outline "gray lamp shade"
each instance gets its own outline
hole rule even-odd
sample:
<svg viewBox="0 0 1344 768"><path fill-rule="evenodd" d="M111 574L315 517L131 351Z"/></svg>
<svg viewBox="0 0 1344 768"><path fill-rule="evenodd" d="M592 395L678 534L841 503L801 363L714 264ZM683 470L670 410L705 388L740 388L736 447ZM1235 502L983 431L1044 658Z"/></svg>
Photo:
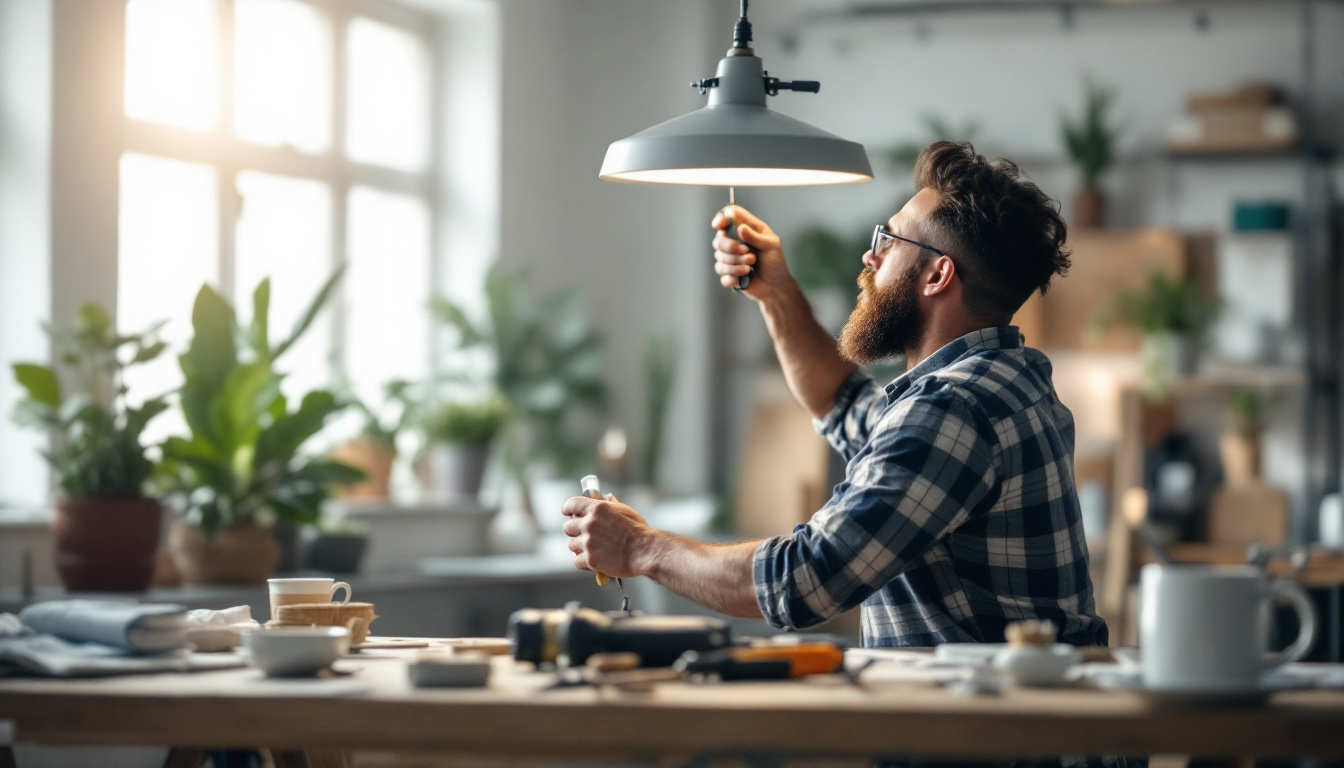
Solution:
<svg viewBox="0 0 1344 768"><path fill-rule="evenodd" d="M599 176L608 180L676 184L727 186L783 186L856 183L871 180L873 174L863 146L768 109L760 58L738 54L722 60L706 107L652 127L609 145Z"/></svg>

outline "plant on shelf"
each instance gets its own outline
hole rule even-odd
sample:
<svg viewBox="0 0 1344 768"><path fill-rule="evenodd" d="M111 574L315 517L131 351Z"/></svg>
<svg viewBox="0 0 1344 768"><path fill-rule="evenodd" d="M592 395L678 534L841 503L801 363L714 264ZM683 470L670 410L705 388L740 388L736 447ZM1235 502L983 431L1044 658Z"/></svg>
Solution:
<svg viewBox="0 0 1344 768"><path fill-rule="evenodd" d="M524 276L495 264L485 279L486 318L474 319L462 306L442 297L433 302L434 316L456 332L454 359L461 361L449 377L478 391L499 393L508 401L513 417L504 436L504 456L508 471L519 483L525 508L530 509L529 466L535 462L548 463L553 471L569 477L591 467L595 459L593 446L607 400L601 338L589 327L577 293L562 290L536 299L527 294Z"/></svg>
<svg viewBox="0 0 1344 768"><path fill-rule="evenodd" d="M1197 281L1192 278L1173 278L1159 271L1153 271L1145 290L1119 292L1110 306L1104 307L1093 320L1094 330L1117 322L1143 334L1146 385L1151 395L1159 398L1164 395L1166 382L1175 377L1192 374L1196 367L1198 355L1219 312L1219 301L1205 295Z"/></svg>
<svg viewBox="0 0 1344 768"><path fill-rule="evenodd" d="M144 494L153 466L141 438L147 424L167 407L164 396L156 396L131 406L123 376L129 367L146 363L161 355L166 345L157 338L162 322L137 335L119 335L107 311L95 302L82 305L73 331L47 327L59 367L72 391L64 391L57 367L25 362L13 365L14 377L27 396L16 405L15 422L50 433L53 444L42 453L54 471L60 493L54 503L53 530L57 552L57 565L64 585L71 591L143 591L151 582L162 517L159 501Z"/></svg>
<svg viewBox="0 0 1344 768"><path fill-rule="evenodd" d="M508 425L510 417L510 405L502 396L496 395L483 400L454 400L443 403L426 415L422 424L425 449L425 485L430 495L439 500L476 500L492 446Z"/></svg>
<svg viewBox="0 0 1344 768"><path fill-rule="evenodd" d="M1112 120L1110 113L1115 100L1115 90L1089 81L1085 87L1083 114L1076 121L1062 114L1060 118L1061 138L1069 159L1077 166L1081 177L1082 186L1073 198L1073 225L1079 228L1102 227L1105 216L1105 197L1100 188L1101 176L1112 166L1119 129Z"/></svg>
<svg viewBox="0 0 1344 768"><path fill-rule="evenodd" d="M1241 486L1253 485L1259 482L1261 463L1261 438L1265 429L1265 397L1255 389L1244 388L1235 390L1230 394L1227 405L1229 429L1222 437L1219 445L1226 485Z"/></svg>
<svg viewBox="0 0 1344 768"><path fill-rule="evenodd" d="M172 545L175 562L186 583L252 583L266 580L279 562L280 548L268 528L277 521L298 524L316 523L332 486L363 480L364 473L338 461L304 455L301 447L344 405L330 391L318 390L305 394L296 408L281 390L282 375L274 364L299 340L330 296L340 276L340 270L328 280L282 342L271 343L269 326L270 282L264 279L254 291L252 320L247 328L239 325L233 308L206 284L197 295L192 314L194 334L187 351L179 357L184 379L179 401L190 435L169 438L164 444L158 482L181 499L188 512L188 527L174 528Z"/></svg>
<svg viewBox="0 0 1344 768"><path fill-rule="evenodd" d="M661 458L664 432L679 355L679 349L676 337L670 334L650 335L646 342L643 361L644 384L645 438L644 448L639 457L639 482L651 488L658 488L657 475Z"/></svg>
<svg viewBox="0 0 1344 768"><path fill-rule="evenodd" d="M397 440L403 430L413 422L417 412L417 404L412 383L402 380L395 380L383 385L383 406L376 408L352 395L347 396L352 405L359 410L363 419L360 433L337 448L333 453L333 458L358 468L368 476L366 480L338 489L341 495L350 498L385 500L390 497L390 480L393 464L398 454Z"/></svg>

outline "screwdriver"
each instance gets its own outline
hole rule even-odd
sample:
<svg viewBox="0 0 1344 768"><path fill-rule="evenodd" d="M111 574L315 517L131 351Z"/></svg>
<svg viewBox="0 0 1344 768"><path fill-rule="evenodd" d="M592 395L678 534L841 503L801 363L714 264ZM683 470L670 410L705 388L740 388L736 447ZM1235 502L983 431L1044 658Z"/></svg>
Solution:
<svg viewBox="0 0 1344 768"><path fill-rule="evenodd" d="M794 678L818 674L831 674L842 668L844 663L844 651L832 643L815 642L789 645L754 647L737 647L703 652L689 651L683 654L673 667L687 677L714 676L722 680L761 680Z"/></svg>
<svg viewBox="0 0 1344 768"><path fill-rule="evenodd" d="M594 474L585 475L581 480L581 489L585 496L592 499L601 500L602 496L598 477ZM599 571L595 573L598 586L605 586L611 581L610 577ZM621 579L617 577L616 581L623 594L623 584Z"/></svg>

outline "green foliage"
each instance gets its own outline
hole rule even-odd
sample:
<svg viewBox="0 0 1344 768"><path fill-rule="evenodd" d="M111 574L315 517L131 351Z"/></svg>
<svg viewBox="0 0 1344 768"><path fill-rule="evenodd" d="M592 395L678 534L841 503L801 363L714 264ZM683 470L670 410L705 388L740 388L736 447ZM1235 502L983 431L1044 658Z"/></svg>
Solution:
<svg viewBox="0 0 1344 768"><path fill-rule="evenodd" d="M283 376L275 370L275 361L301 337L328 299L342 272L333 274L282 342L272 345L269 338L269 280L263 280L253 294L253 316L249 327L240 327L232 307L207 285L200 289L192 311L194 338L179 360L185 379L179 399L190 434L167 439L157 479L166 490L179 494L188 506L192 521L210 537L223 528L269 522L273 518L296 523L316 523L330 487L364 480L363 472L333 460L302 456L299 449L335 414L346 406L331 393L320 389L306 394L295 409L279 389Z"/></svg>
<svg viewBox="0 0 1344 768"><path fill-rule="evenodd" d="M1228 415L1232 432L1248 440L1257 440L1265 430L1265 406L1264 397L1257 390L1242 388L1232 392L1228 401Z"/></svg>
<svg viewBox="0 0 1344 768"><path fill-rule="evenodd" d="M679 349L675 335L670 334L652 335L646 341L643 360L645 420L646 435L644 448L639 458L639 480L652 488L657 486L657 475L667 414L679 356Z"/></svg>
<svg viewBox="0 0 1344 768"><path fill-rule="evenodd" d="M1113 305L1104 309L1094 320L1094 325L1103 327L1115 321L1146 334L1172 333L1187 334L1203 340L1217 316L1220 306L1217 300L1205 296L1193 278L1174 279L1157 270L1150 274L1148 289L1141 291L1124 291L1116 295Z"/></svg>
<svg viewBox="0 0 1344 768"><path fill-rule="evenodd" d="M385 452L396 455L396 442L398 435L416 419L420 406L414 394L414 385L404 380L392 380L384 386L382 407L377 409L349 394L348 399L361 412L363 419L361 435L375 441ZM389 408L392 413L388 415Z"/></svg>
<svg viewBox="0 0 1344 768"><path fill-rule="evenodd" d="M428 444L465 445L489 445L500 435L508 424L510 415L509 402L502 397L497 395L484 400L475 402L447 402L425 418L423 427Z"/></svg>
<svg viewBox="0 0 1344 768"><path fill-rule="evenodd" d="M870 245L870 234L862 234L848 239L822 227L815 227L802 232L791 247L789 253L790 269L804 291L838 289L850 292L857 292L857 279L864 266L860 259Z"/></svg>
<svg viewBox="0 0 1344 768"><path fill-rule="evenodd" d="M45 327L54 344L58 362L77 385L69 397L63 392L56 368L32 363L14 364L14 377L27 396L18 403L14 416L17 423L53 433L53 446L42 453L57 474L58 487L68 496L78 498L109 498L141 496L153 468L140 438L148 422L167 407L164 395L148 399L135 408L128 404L123 378L126 368L156 359L166 346L157 336L161 322L136 335L118 335L106 310L94 302L82 305L73 332Z"/></svg>
<svg viewBox="0 0 1344 768"><path fill-rule="evenodd" d="M1060 116L1061 137L1070 160L1079 167L1084 188L1095 188L1104 172L1111 166L1119 128L1111 123L1110 113L1115 97L1114 89L1090 82L1086 85L1085 100L1083 114L1076 122L1064 115Z"/></svg>
<svg viewBox="0 0 1344 768"><path fill-rule="evenodd" d="M922 119L925 133L922 141L918 140L902 142L888 149L885 154L888 163L895 171L908 172L913 168L919 154L927 145L940 140L965 141L975 142L980 130L979 121L969 120L959 126L944 118L931 114L925 114Z"/></svg>
<svg viewBox="0 0 1344 768"><path fill-rule="evenodd" d="M529 459L552 460L557 471L569 475L592 465L597 434L582 417L603 414L608 394L603 379L602 340L589 327L577 294L565 290L534 299L527 293L524 276L495 264L486 276L487 317L482 322L472 318L459 306L444 298L436 298L432 308L437 319L455 331L457 347L464 352L485 352L490 359L488 366L463 365L455 376L484 390L501 393L507 400L515 416L506 457L520 478Z"/></svg>

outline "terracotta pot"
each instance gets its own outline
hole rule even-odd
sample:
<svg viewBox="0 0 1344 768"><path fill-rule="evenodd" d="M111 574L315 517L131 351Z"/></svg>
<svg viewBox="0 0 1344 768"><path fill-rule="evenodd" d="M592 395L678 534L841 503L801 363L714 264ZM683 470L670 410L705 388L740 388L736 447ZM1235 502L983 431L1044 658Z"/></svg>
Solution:
<svg viewBox="0 0 1344 768"><path fill-rule="evenodd" d="M1232 487L1256 485L1260 482L1261 468L1261 448L1259 440L1234 433L1225 433L1220 440L1220 456L1223 464L1225 484Z"/></svg>
<svg viewBox="0 0 1344 768"><path fill-rule="evenodd" d="M269 529L254 525L220 530L209 543L203 532L196 528L182 526L171 529L170 546L175 564L184 584L261 584L274 574L281 557L280 547Z"/></svg>
<svg viewBox="0 0 1344 768"><path fill-rule="evenodd" d="M366 481L338 488L338 495L345 497L356 498L385 499L389 498L390 477L395 454L378 441L367 437L359 437L348 441L333 451L332 458L364 471L368 477Z"/></svg>
<svg viewBox="0 0 1344 768"><path fill-rule="evenodd" d="M1105 194L1097 188L1085 187L1075 193L1072 200L1073 226L1080 229L1091 228L1099 228L1104 226L1106 199Z"/></svg>
<svg viewBox="0 0 1344 768"><path fill-rule="evenodd" d="M163 511L157 500L143 497L127 498L60 498L55 502L52 526L58 570L65 588L72 592L142 592L148 587L154 572L155 553L158 547Z"/></svg>

